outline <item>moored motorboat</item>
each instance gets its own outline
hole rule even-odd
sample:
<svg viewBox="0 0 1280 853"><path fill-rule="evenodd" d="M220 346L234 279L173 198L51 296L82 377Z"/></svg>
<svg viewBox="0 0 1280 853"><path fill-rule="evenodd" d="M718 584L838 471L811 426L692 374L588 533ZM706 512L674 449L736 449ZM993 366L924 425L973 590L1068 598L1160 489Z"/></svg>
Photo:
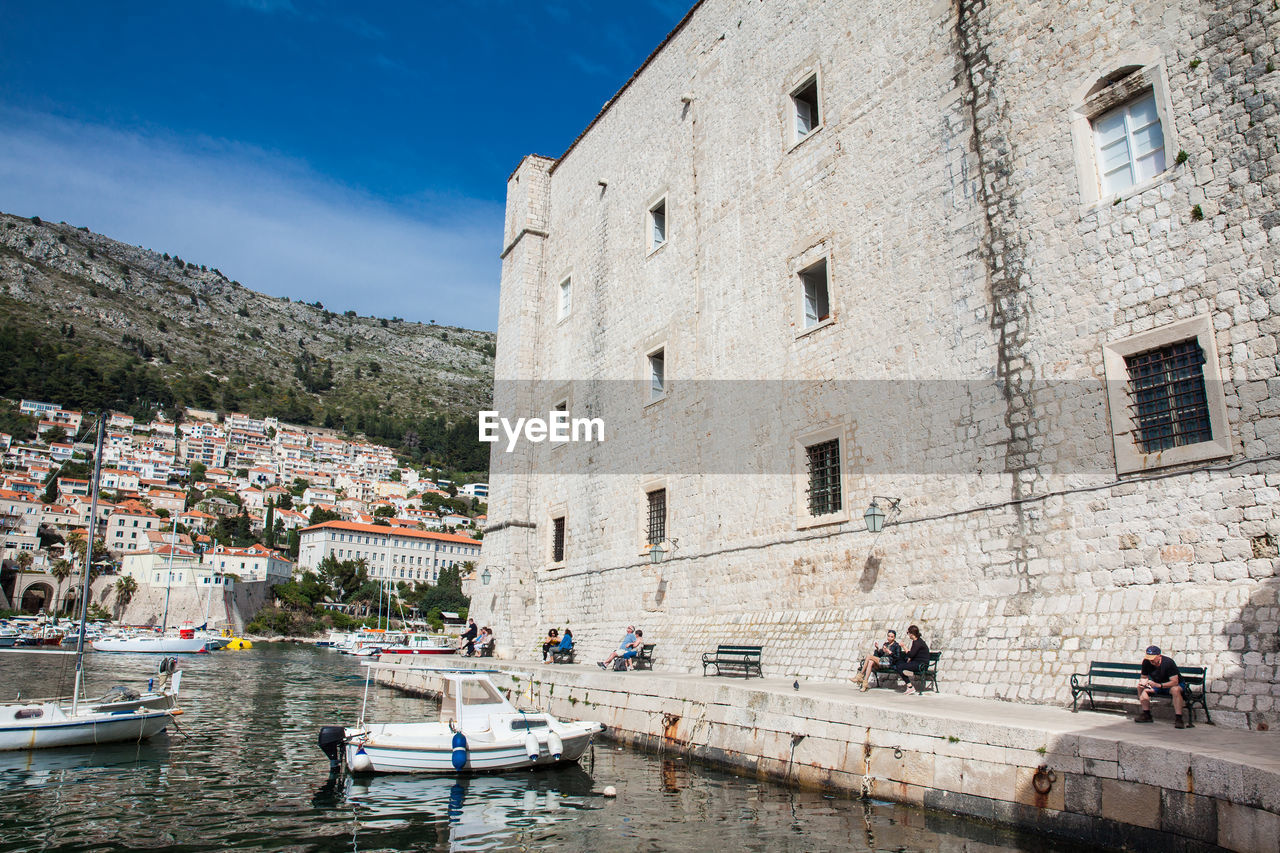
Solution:
<svg viewBox="0 0 1280 853"><path fill-rule="evenodd" d="M451 655L456 653L457 648L453 639L446 635L440 634L409 633L404 636L404 641L397 644L386 646L381 649L381 654L436 655Z"/></svg>
<svg viewBox="0 0 1280 853"><path fill-rule="evenodd" d="M441 708L438 722L372 723L361 719L355 727L326 726L320 730L319 743L335 771L344 758L348 768L357 773L426 773L447 774L502 771L548 766L577 761L604 726L593 721L563 722L546 713L516 709L498 690L484 670L420 669L441 679Z"/></svg>

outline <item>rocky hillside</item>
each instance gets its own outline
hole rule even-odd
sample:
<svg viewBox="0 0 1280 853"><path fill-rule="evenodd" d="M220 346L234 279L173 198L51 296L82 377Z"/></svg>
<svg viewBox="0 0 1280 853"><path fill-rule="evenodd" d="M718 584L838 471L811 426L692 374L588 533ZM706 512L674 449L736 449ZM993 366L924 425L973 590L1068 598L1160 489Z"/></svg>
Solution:
<svg viewBox="0 0 1280 853"><path fill-rule="evenodd" d="M218 269L119 242L80 228L0 213L0 395L46 397L74 406L113 406L134 411L183 405L276 416L288 421L330 425L425 452L442 431L469 419L491 398L493 333L331 312L321 306L265 296L227 278Z"/></svg>

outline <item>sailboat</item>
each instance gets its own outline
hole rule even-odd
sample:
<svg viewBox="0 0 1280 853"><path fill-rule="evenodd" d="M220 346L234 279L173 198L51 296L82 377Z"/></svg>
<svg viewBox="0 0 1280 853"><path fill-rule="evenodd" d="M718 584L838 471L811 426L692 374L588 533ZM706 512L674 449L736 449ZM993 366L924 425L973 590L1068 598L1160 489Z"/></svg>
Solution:
<svg viewBox="0 0 1280 853"><path fill-rule="evenodd" d="M0 704L0 750L10 750L89 745L146 739L164 731L173 717L181 713L177 700L182 674L173 658L164 659L159 668L160 683L157 688L138 693L126 688L115 688L96 701L83 697L85 642L95 527L98 522L97 509L106 418L103 414L98 423L87 546L77 643L74 689L68 705L65 699L48 699Z"/></svg>

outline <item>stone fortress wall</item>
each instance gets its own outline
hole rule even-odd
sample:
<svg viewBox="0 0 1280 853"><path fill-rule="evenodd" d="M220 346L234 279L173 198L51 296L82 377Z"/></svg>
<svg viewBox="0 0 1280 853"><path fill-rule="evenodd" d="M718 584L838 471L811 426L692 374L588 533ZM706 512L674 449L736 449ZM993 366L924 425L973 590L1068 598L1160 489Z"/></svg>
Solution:
<svg viewBox="0 0 1280 853"><path fill-rule="evenodd" d="M477 591L474 615L497 630L500 655L528 655L550 625L571 626L587 654L604 653L633 621L658 645L658 668L689 669L718 642L762 642L766 673L841 679L885 628L917 623L942 659L944 691L1058 705L1069 698L1067 676L1094 659L1137 659L1148 642L1210 671L1215 722L1262 727L1280 721L1280 614L1277 569L1280 427L1276 414L1280 140L1280 14L1270 2L1085 2L1053 8L1010 4L704 0L560 160L528 156L509 179L494 407L504 414L544 414L558 403L607 421L604 445L494 447L484 560L496 582ZM1155 345L1192 336L1204 346L1214 441L1152 457L1138 454L1122 419L1126 387L1103 364L1145 332ZM1146 87L1161 105L1167 169L1131 190L1099 197L1087 114L1103 97L1119 102ZM804 445L816 436L841 439L842 512L819 520L807 517ZM832 322L805 330L798 271L826 259ZM644 555L646 491L666 488L669 559L653 565ZM793 145L791 91L816 73L821 127ZM879 536L867 532L861 514L874 494L901 498L900 512ZM649 404L646 355L663 348L667 395ZM649 252L647 211L665 196L668 242ZM551 519L565 517L565 560L551 564ZM559 282L571 280L571 309L561 318Z"/></svg>

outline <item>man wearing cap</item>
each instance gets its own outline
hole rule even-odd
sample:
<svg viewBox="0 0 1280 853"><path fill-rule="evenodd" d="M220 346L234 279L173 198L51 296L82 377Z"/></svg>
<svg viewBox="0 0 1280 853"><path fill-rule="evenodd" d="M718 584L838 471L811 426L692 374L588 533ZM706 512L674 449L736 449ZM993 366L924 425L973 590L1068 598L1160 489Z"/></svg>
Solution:
<svg viewBox="0 0 1280 853"><path fill-rule="evenodd" d="M1140 712L1134 721L1138 723L1149 723L1153 722L1150 710L1150 695L1171 696L1175 713L1175 728L1181 729L1185 728L1183 713L1184 708L1183 689L1180 685L1180 674L1174 659L1163 655L1159 647L1152 645L1147 648L1143 661L1137 689L1140 706Z"/></svg>

